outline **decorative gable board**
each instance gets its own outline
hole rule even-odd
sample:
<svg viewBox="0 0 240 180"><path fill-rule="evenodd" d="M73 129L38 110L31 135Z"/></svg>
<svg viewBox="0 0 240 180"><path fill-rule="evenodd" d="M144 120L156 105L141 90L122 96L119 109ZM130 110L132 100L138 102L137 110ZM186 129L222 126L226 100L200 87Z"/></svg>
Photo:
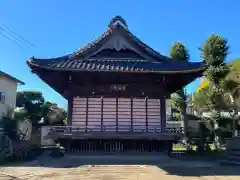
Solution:
<svg viewBox="0 0 240 180"><path fill-rule="evenodd" d="M146 55L142 52L134 47L124 36L119 33L115 33L117 34L110 35L112 36L103 44L102 45L97 51L90 55L87 59L91 59L93 57L97 57L98 54L101 54L101 52L108 50L119 52L119 54L121 57L120 53L124 52L125 51L131 52L131 53L130 57L124 57L127 58L132 58L133 53L135 53L135 57L139 57L137 58L142 61L142 60L147 61L153 61L150 57ZM115 56L116 60L118 58ZM114 54L116 55L116 53Z"/></svg>

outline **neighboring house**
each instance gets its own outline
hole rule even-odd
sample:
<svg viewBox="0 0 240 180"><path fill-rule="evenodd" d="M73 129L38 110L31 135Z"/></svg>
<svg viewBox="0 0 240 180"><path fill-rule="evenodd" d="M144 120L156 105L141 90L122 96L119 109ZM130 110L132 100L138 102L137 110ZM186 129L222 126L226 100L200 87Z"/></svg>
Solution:
<svg viewBox="0 0 240 180"><path fill-rule="evenodd" d="M6 113L8 108L15 108L16 104L17 87L20 83L20 85L24 85L24 82L21 81L13 77L12 76L1 71L0 72L0 116L1 116L5 113Z"/></svg>

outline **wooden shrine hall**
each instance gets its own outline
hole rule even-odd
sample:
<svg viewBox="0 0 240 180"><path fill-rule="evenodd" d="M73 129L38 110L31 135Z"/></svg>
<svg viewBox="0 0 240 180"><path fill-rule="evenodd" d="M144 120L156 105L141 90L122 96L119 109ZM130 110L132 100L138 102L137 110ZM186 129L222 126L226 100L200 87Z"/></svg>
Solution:
<svg viewBox="0 0 240 180"><path fill-rule="evenodd" d="M61 57L46 59L40 59L32 57L26 62L34 73L57 92L68 100L68 122L67 126L52 127L47 136L59 142L68 149L79 149L79 151L97 151L112 152L133 151L144 152L161 151L167 148L170 150L173 142L180 140L182 134L181 130L177 130L166 128L166 100L170 95L194 80L201 75L205 68L205 64L198 62L183 62L171 59L157 52L143 42L131 33L124 19L120 16L116 16L111 20L107 29L100 37L75 52Z"/></svg>

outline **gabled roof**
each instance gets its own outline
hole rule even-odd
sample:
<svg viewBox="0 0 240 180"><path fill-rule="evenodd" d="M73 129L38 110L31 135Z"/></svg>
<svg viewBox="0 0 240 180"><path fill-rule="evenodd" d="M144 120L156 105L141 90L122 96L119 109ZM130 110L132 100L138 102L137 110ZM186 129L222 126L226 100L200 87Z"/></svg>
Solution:
<svg viewBox="0 0 240 180"><path fill-rule="evenodd" d="M126 72L152 72L165 73L188 72L194 72L203 71L205 64L199 63L181 62L173 60L170 58L160 54L144 43L130 32L127 25L125 21L122 17L116 16L111 20L109 25L106 31L98 38L92 42L72 53L62 57L46 59L39 59L32 57L27 62L29 66L33 69L44 69L62 71L112 71L117 72L121 71ZM106 55L98 55L104 51L108 51L109 53L116 52L120 54L127 53L132 55L125 57L121 57L116 56L108 57ZM135 56L132 54L136 54Z"/></svg>
<svg viewBox="0 0 240 180"><path fill-rule="evenodd" d="M0 70L0 76L3 76L7 78L20 84L22 85L26 84L22 81L21 81L18 79Z"/></svg>

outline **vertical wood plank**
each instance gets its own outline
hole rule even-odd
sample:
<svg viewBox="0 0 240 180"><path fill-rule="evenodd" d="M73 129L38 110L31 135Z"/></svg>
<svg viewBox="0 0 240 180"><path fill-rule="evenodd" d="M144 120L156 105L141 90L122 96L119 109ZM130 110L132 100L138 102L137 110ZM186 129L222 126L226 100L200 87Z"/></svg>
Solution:
<svg viewBox="0 0 240 180"><path fill-rule="evenodd" d="M118 97L116 97L116 130L118 133L118 123L119 125L118 120Z"/></svg>
<svg viewBox="0 0 240 180"><path fill-rule="evenodd" d="M162 97L160 99L160 105L161 111L160 109L161 115L161 132L164 132L166 129L166 104L165 99L166 98Z"/></svg>
<svg viewBox="0 0 240 180"><path fill-rule="evenodd" d="M148 98L145 98L145 102L146 116L146 132L148 132Z"/></svg>
<svg viewBox="0 0 240 180"><path fill-rule="evenodd" d="M131 132L133 132L133 97L131 97Z"/></svg>
<svg viewBox="0 0 240 180"><path fill-rule="evenodd" d="M86 121L85 130L87 133L88 125L88 104L89 98L87 96L86 103Z"/></svg>
<svg viewBox="0 0 240 180"><path fill-rule="evenodd" d="M103 98L102 96L101 103L101 131L103 131Z"/></svg>

